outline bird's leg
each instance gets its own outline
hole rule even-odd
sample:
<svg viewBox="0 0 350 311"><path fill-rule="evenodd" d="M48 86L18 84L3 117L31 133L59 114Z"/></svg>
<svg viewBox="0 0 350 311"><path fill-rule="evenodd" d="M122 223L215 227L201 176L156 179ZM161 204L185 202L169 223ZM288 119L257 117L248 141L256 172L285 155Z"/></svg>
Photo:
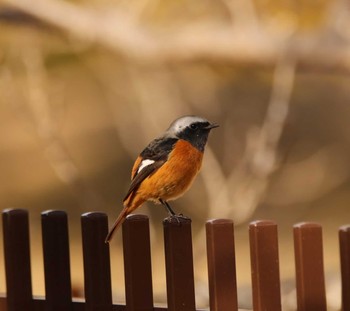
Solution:
<svg viewBox="0 0 350 311"><path fill-rule="evenodd" d="M176 214L170 206L167 201L163 200L164 199L159 199L160 203L165 207L170 217L171 216L176 216Z"/></svg>
<svg viewBox="0 0 350 311"><path fill-rule="evenodd" d="M181 222L180 219L190 219L182 214L177 215L170 206L168 202L162 199L159 199L159 201L166 209L169 215L169 217L170 221L174 219L180 226Z"/></svg>

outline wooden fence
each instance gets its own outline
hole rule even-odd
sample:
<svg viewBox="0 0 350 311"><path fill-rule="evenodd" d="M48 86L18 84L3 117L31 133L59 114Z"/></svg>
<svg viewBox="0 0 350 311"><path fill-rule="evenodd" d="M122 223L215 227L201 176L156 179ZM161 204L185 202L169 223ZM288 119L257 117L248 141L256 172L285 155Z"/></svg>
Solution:
<svg viewBox="0 0 350 311"><path fill-rule="evenodd" d="M32 298L30 259L28 211L12 209L3 211L3 228L5 263L7 293L0 300L0 310L21 311L108 310L149 311L153 310L188 311L196 310L195 303L191 224L190 219L182 219L181 224L164 220L164 235L168 309L153 307L153 299L149 225L148 217L140 215L130 215L123 226L123 241L126 305L114 305L112 299L109 246L103 242L109 228L106 214L96 212L83 214L81 218L83 253L85 302L72 300L71 289L68 230L66 213L62 211L47 211L42 213L42 231L46 298ZM210 309L216 311L237 310L237 292L235 262L234 233L232 220L217 219L206 222L206 229L209 287ZM249 229L252 275L253 307L255 311L281 311L277 225L270 221L255 221L250 224ZM325 286L323 264L322 229L319 225L311 223L301 223L294 226L297 303L299 311L326 311ZM350 311L350 225L339 228L343 311Z"/></svg>

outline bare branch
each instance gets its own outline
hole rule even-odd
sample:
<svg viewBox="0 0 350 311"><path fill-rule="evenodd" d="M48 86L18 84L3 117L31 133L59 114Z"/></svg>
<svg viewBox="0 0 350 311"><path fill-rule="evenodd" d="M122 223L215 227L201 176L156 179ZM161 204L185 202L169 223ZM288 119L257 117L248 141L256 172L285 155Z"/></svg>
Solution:
<svg viewBox="0 0 350 311"><path fill-rule="evenodd" d="M174 31L167 31L161 34L140 23L138 19L138 14L133 15L117 9L107 12L96 12L89 9L66 1L44 0L4 0L4 2L55 26L64 31L85 41L103 45L124 56L140 63L155 64L162 62L178 62L199 60L204 59L212 61L224 61L260 64L260 65L275 64L282 53L287 51L304 66L317 66L321 68L337 68L349 70L350 44L347 40L328 40L327 33L316 34L294 37L291 42L290 33L274 35L270 33L262 27L233 27L229 25L205 23L201 25L194 24L190 22L186 25L178 28Z"/></svg>
<svg viewBox="0 0 350 311"><path fill-rule="evenodd" d="M85 183L74 161L63 143L58 131L57 125L51 111L47 92L47 80L46 71L43 64L42 56L39 49L33 48L27 48L22 58L27 72L28 103L37 133L42 143L46 157L49 163L59 179L70 187L86 208L95 208L100 199L95 192L90 189Z"/></svg>
<svg viewBox="0 0 350 311"><path fill-rule="evenodd" d="M256 175L260 175L264 177L268 175L273 171L276 164L277 147L280 140L289 109L289 103L294 81L296 64L294 60L289 57L282 56L282 58L277 65L275 71L271 99L263 125L257 137L254 137L254 144L258 144L258 146L252 148L257 148L252 159L252 169Z"/></svg>
<svg viewBox="0 0 350 311"><path fill-rule="evenodd" d="M216 208L219 206L223 217L234 217L236 225L237 224L247 221L262 199L269 183L269 176L274 172L277 167L278 151L278 146L288 113L290 102L290 97L293 87L296 64L294 60L288 57L282 57L275 69L271 98L263 125L260 129L257 129L249 133L247 141L247 147L245 153L239 166L232 171L229 177L225 177L215 156L208 149L206 162L209 162L202 174L209 199L209 216L214 217Z"/></svg>
<svg viewBox="0 0 350 311"><path fill-rule="evenodd" d="M223 2L227 8L229 12L232 19L233 24L237 27L252 28L258 28L259 26L258 20L254 4L252 0L223 0Z"/></svg>

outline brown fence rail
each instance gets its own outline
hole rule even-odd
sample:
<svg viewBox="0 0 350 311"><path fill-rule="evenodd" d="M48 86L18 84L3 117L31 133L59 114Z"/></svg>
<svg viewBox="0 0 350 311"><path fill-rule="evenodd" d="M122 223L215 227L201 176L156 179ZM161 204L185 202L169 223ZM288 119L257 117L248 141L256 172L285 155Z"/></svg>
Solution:
<svg viewBox="0 0 350 311"><path fill-rule="evenodd" d="M108 311L115 310L142 311L161 310L178 311L196 311L192 247L191 220L183 219L180 223L164 220L164 238L168 308L154 307L153 300L149 225L148 217L140 215L130 215L123 226L123 243L126 305L114 305L112 299L109 245L104 243L108 228L108 220L105 214L97 212L83 214L81 218L83 253L85 302L75 301L72 297L70 270L68 226L66 213L62 211L47 211L42 213L42 226L45 284L46 298L38 299L32 296L30 260L28 211L18 209L12 209L3 211L3 231L7 294L0 298L0 310L17 311L60 311L64 310L79 311L85 310ZM234 233L233 221L224 219L217 219L206 222L210 310L221 311L238 310L235 260ZM281 311L281 303L277 225L270 221L255 221L250 224L249 229L252 277L253 307L254 311ZM322 229L319 225L311 223L301 223L294 226L294 238L296 273L296 286L298 311L326 311L326 299L323 260ZM343 226L339 230L342 294L342 311L350 311L350 226Z"/></svg>

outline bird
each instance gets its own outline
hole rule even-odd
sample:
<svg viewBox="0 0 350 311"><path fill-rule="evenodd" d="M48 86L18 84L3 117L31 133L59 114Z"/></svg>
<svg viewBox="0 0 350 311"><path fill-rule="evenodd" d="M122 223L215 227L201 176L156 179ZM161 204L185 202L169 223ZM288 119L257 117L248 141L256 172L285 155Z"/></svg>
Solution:
<svg viewBox="0 0 350 311"><path fill-rule="evenodd" d="M177 199L181 196L189 189L201 167L203 155L210 131L219 126L217 123L211 123L207 119L193 115L185 115L173 121L163 135L151 141L135 160L131 173L131 183L123 201L123 208L110 230L105 240L106 243L109 243L117 229L122 225L127 216L147 201L152 201L157 204L162 204L166 209L170 217L183 217L183 214L177 215L169 205L168 201Z"/></svg>

